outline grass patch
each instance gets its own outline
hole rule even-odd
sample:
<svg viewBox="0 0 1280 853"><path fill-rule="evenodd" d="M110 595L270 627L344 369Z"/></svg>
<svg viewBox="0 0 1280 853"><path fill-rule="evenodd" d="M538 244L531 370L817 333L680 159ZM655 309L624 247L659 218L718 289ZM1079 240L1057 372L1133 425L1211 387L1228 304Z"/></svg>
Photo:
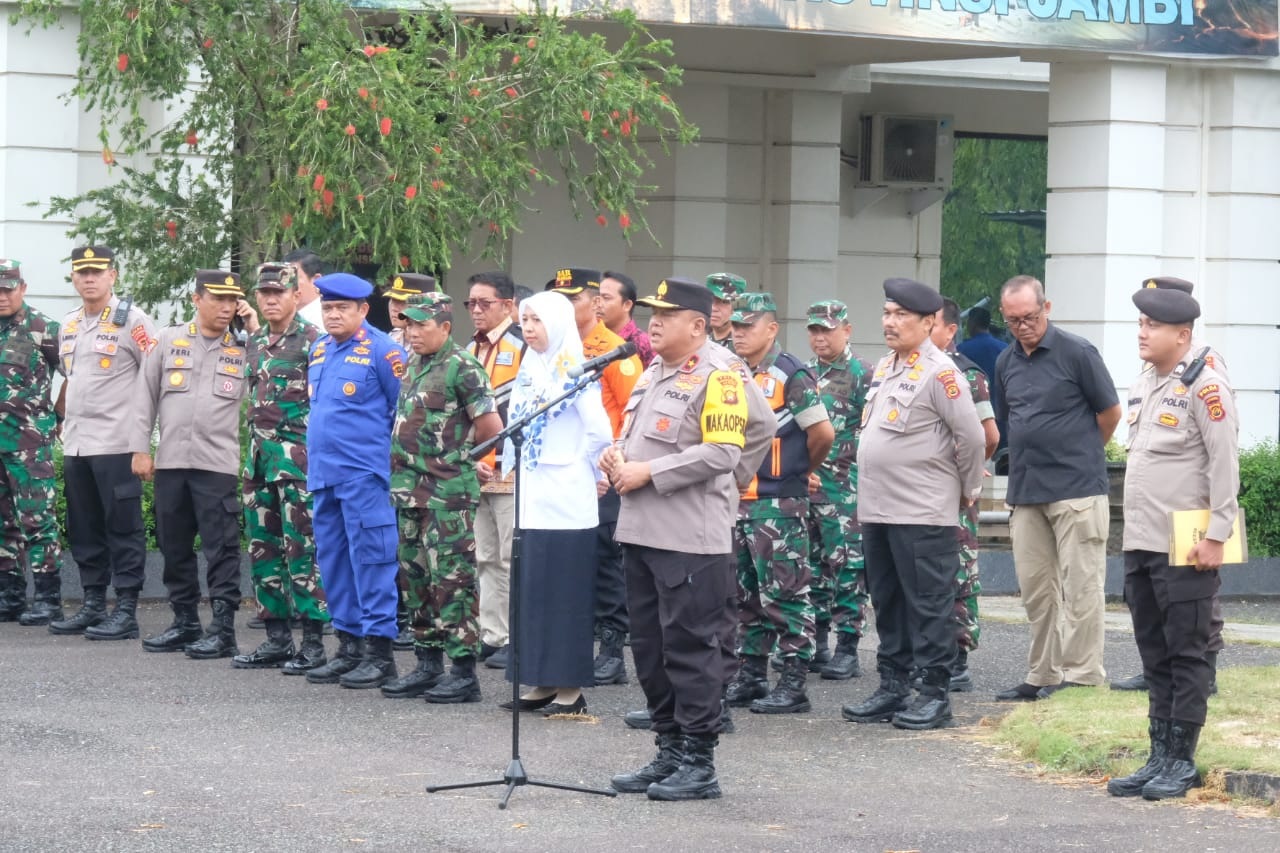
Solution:
<svg viewBox="0 0 1280 853"><path fill-rule="evenodd" d="M1024 704L1005 717L997 728L995 738L1011 746L1019 755L1051 771L1090 776L1125 776L1145 762L1149 745L1146 694L1100 688L1072 688L1057 692L1051 700ZM1195 761L1202 773L1237 770L1280 775L1280 667L1234 667L1218 673L1219 695L1210 698L1207 722L1202 732Z"/></svg>

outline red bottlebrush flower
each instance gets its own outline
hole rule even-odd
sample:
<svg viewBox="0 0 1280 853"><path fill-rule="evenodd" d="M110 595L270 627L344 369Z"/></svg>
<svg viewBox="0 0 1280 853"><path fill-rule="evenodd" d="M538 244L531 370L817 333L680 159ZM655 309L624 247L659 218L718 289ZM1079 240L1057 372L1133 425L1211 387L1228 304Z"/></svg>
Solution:
<svg viewBox="0 0 1280 853"><path fill-rule="evenodd" d="M438 155L442 153L442 148L438 145L432 145L433 152Z"/></svg>
<svg viewBox="0 0 1280 853"><path fill-rule="evenodd" d="M518 54L514 54L512 61L512 66L518 65L521 61L521 56Z"/></svg>
<svg viewBox="0 0 1280 853"><path fill-rule="evenodd" d="M442 180L438 179L434 179L431 183L431 187L434 191L438 191L444 188L445 184Z"/></svg>
<svg viewBox="0 0 1280 853"><path fill-rule="evenodd" d="M628 214L624 212L619 217L618 221L621 228L625 230L629 228L631 224L631 220Z"/></svg>
<svg viewBox="0 0 1280 853"><path fill-rule="evenodd" d="M297 170L298 177L307 177L310 173L310 168L305 165L300 165Z"/></svg>
<svg viewBox="0 0 1280 853"><path fill-rule="evenodd" d="M325 176L322 174L317 174L314 179L313 184L313 189L317 191L323 190L325 186Z"/></svg>
<svg viewBox="0 0 1280 853"><path fill-rule="evenodd" d="M380 104L380 99L376 98L371 98L369 103L372 110L376 112L379 108Z"/></svg>
<svg viewBox="0 0 1280 853"><path fill-rule="evenodd" d="M126 71L129 65L129 55L126 53L120 53L117 60L117 67L118 71L122 72Z"/></svg>
<svg viewBox="0 0 1280 853"><path fill-rule="evenodd" d="M531 50L536 48L537 42L535 38L530 38L526 43L527 48Z"/></svg>
<svg viewBox="0 0 1280 853"><path fill-rule="evenodd" d="M392 119L388 117L385 117L380 120L379 129L382 136L387 136L391 133L392 125Z"/></svg>
<svg viewBox="0 0 1280 853"><path fill-rule="evenodd" d="M611 118L616 121L620 116L620 112L617 110L613 110L611 113Z"/></svg>
<svg viewBox="0 0 1280 853"><path fill-rule="evenodd" d="M519 93L517 89L513 87L508 87L504 90L508 97L513 99L517 97Z"/></svg>
<svg viewBox="0 0 1280 853"><path fill-rule="evenodd" d="M207 37L202 43L202 48L206 50L212 48L214 41L211 37Z"/></svg>
<svg viewBox="0 0 1280 853"><path fill-rule="evenodd" d="M334 203L334 193L330 190L325 190L322 194L322 201L325 207L332 207Z"/></svg>
<svg viewBox="0 0 1280 853"><path fill-rule="evenodd" d="M130 21L135 21L139 15L139 11L137 8L133 8L126 11L125 16Z"/></svg>
<svg viewBox="0 0 1280 853"><path fill-rule="evenodd" d="M532 177L537 177L539 171L535 168L530 168L529 173Z"/></svg>
<svg viewBox="0 0 1280 853"><path fill-rule="evenodd" d="M469 125L470 121L470 117L466 116L462 116L462 123L465 125Z"/></svg>
<svg viewBox="0 0 1280 853"><path fill-rule="evenodd" d="M661 100L664 104L669 103L670 103L670 98L665 94L661 96Z"/></svg>
<svg viewBox="0 0 1280 853"><path fill-rule="evenodd" d="M370 45L366 45L363 49L364 55L371 58L376 54L376 50L375 46Z"/></svg>
<svg viewBox="0 0 1280 853"><path fill-rule="evenodd" d="M363 206L366 197L362 194L357 194L355 198L358 203Z"/></svg>
<svg viewBox="0 0 1280 853"><path fill-rule="evenodd" d="M590 121L591 117L591 113L590 110L584 109L582 112L582 117L584 121Z"/></svg>
<svg viewBox="0 0 1280 853"><path fill-rule="evenodd" d="M176 241L177 224L174 220L169 220L164 224L170 241Z"/></svg>
<svg viewBox="0 0 1280 853"><path fill-rule="evenodd" d="M611 132L607 128L601 129L601 134L603 138L609 138Z"/></svg>
<svg viewBox="0 0 1280 853"><path fill-rule="evenodd" d="M354 136L356 132L356 129L354 125L349 123L344 127L344 132L349 136Z"/></svg>
<svg viewBox="0 0 1280 853"><path fill-rule="evenodd" d="M288 229L292 227L293 223L293 219L291 215L287 213L282 216L281 223L284 228Z"/></svg>
<svg viewBox="0 0 1280 853"><path fill-rule="evenodd" d="M415 198L417 193L417 189L416 186L411 185L406 187L404 195L406 199L411 200Z"/></svg>
<svg viewBox="0 0 1280 853"><path fill-rule="evenodd" d="M318 200L313 202L313 210L318 213L322 211L323 207L322 203Z"/></svg>
<svg viewBox="0 0 1280 853"><path fill-rule="evenodd" d="M315 105L318 110L323 111L327 110L329 105L327 99L321 98L316 101Z"/></svg>
<svg viewBox="0 0 1280 853"><path fill-rule="evenodd" d="M607 217L603 214L599 214L596 218L596 223L602 227L607 227L608 223Z"/></svg>
<svg viewBox="0 0 1280 853"><path fill-rule="evenodd" d="M470 96L474 98L480 96L481 92L478 88L471 88L469 91Z"/></svg>
<svg viewBox="0 0 1280 853"><path fill-rule="evenodd" d="M402 255L399 259L399 264L401 268L408 269L411 263L410 258L406 255Z"/></svg>
<svg viewBox="0 0 1280 853"><path fill-rule="evenodd" d="M387 178L388 182L393 182L395 181L397 176L395 173L390 173Z"/></svg>
<svg viewBox="0 0 1280 853"><path fill-rule="evenodd" d="M625 137L631 135L632 127L630 120L625 120L621 123L620 130L621 135Z"/></svg>
<svg viewBox="0 0 1280 853"><path fill-rule="evenodd" d="M374 53L379 55L389 52L390 48L384 45L379 45L374 48Z"/></svg>
<svg viewBox="0 0 1280 853"><path fill-rule="evenodd" d="M489 232L495 234L499 232L499 227L497 223L491 220L488 224Z"/></svg>
<svg viewBox="0 0 1280 853"><path fill-rule="evenodd" d="M367 99L369 96L369 90L365 87L360 87L358 90L358 94L361 99Z"/></svg>
<svg viewBox="0 0 1280 853"><path fill-rule="evenodd" d="M198 136L195 131L189 131L185 137L185 143L194 148L198 143Z"/></svg>
<svg viewBox="0 0 1280 853"><path fill-rule="evenodd" d="M112 150L108 147L104 147L102 150L102 159L105 165L115 165L116 161Z"/></svg>

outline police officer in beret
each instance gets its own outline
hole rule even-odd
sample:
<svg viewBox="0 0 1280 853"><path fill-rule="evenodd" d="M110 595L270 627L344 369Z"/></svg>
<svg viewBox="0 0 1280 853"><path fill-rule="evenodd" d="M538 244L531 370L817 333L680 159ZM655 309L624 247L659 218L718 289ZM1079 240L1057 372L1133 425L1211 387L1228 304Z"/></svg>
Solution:
<svg viewBox="0 0 1280 853"><path fill-rule="evenodd" d="M347 272L318 278L326 334L315 341L307 371L311 409L307 435L308 485L314 500L313 521L316 549L332 622L339 640L338 654L326 664L307 673L310 683L337 683L353 689L375 688L398 676L391 646L396 635L398 524L390 493L391 436L400 384L406 372L404 352L384 333L366 323L371 284Z"/></svg>
<svg viewBox="0 0 1280 853"><path fill-rule="evenodd" d="M220 270L199 270L194 277L194 320L162 329L152 354L145 361L136 382L136 410L130 438L133 472L144 480L154 477L158 544L164 559L164 579L174 616L172 625L159 635L142 641L147 652L172 652L181 649L192 659L212 659L237 655L234 619L241 599L239 467L240 407L245 388L245 352L235 339L229 327L243 293L238 274ZM206 561L206 580L213 616L208 630L202 637L198 609L201 593L194 542L198 533ZM159 424L159 440L153 461L150 444L153 426Z"/></svg>
<svg viewBox="0 0 1280 853"><path fill-rule="evenodd" d="M710 340L733 351L733 327L731 321L734 301L746 292L746 282L744 277L728 272L711 273L706 279L706 285L713 295L713 303L710 318L709 336Z"/></svg>
<svg viewBox="0 0 1280 853"><path fill-rule="evenodd" d="M737 623L731 534L740 484L748 481L766 452L776 427L771 411L741 360L710 342L707 331L714 297L704 285L670 277L659 284L655 294L638 301L654 310L648 329L656 357L637 383L628 402L621 440L601 457L601 467L623 499L616 534L623 544L634 661L652 718L657 754L647 766L612 778L612 787L623 793L645 793L654 800L706 799L721 796L713 758L721 725L721 697L728 671L725 649L731 647Z"/></svg>
<svg viewBox="0 0 1280 853"><path fill-rule="evenodd" d="M52 449L55 431L55 409L50 394L53 375L61 370L58 353L59 324L23 303L27 287L17 260L0 260L0 621L18 620L24 626L44 625L64 618L61 603L61 553L55 509L56 493ZM30 608L26 608L24 561L31 565L35 596Z"/></svg>
<svg viewBox="0 0 1280 853"><path fill-rule="evenodd" d="M1205 722L1213 668L1208 658L1213 600L1219 588L1223 549L1239 514L1238 421L1233 392L1225 376L1192 351L1193 325L1201 310L1193 296L1179 289L1161 288L1150 281L1132 297L1139 312L1138 350L1148 366L1131 387L1124 511L1125 600L1129 607L1149 693L1150 756L1146 764L1131 775L1110 780L1107 791L1115 796L1141 796L1150 800L1179 797L1199 782L1194 759L1199 734ZM1206 534L1185 554L1175 554L1176 564L1169 563L1170 511L1209 510Z"/></svg>
<svg viewBox="0 0 1280 853"><path fill-rule="evenodd" d="M881 686L865 701L842 708L844 718L853 722L892 722L898 728L929 729L945 725L951 718L949 683L957 652L956 635L950 621L959 562L959 545L955 529L958 511L978 498L983 477L984 437L975 406L954 363L929 339L936 314L943 306L941 294L924 284L895 277L884 282L885 301L882 318L885 339L891 350L877 365L868 394L857 457L859 480L858 520L862 525L867 578L880 641L877 655ZM912 672L920 676L919 694L910 702Z"/></svg>
<svg viewBox="0 0 1280 853"><path fill-rule="evenodd" d="M1210 627L1211 634L1207 654L1207 659L1216 672L1218 655L1224 647L1223 633L1224 620L1219 597L1214 594ZM1196 356L1206 349L1205 363L1230 383L1226 360L1219 351L1195 336L1194 328L1189 352ZM1193 294L1194 284L1178 277L1152 277L1144 281L1143 288L1176 290L1189 295ZM1113 680L1109 685L1112 690L1147 690L1147 685L1144 675L1140 672L1127 678ZM1130 396L1127 402L1130 412L1141 401ZM1216 677L1210 687L1211 694L1217 692Z"/></svg>
<svg viewBox="0 0 1280 853"><path fill-rule="evenodd" d="M107 246L81 246L71 254L71 280L83 304L65 316L59 333L59 350L67 380L64 384L66 418L62 431L68 536L73 557L79 568L84 596L82 608L66 621L50 623L51 634L84 634L89 640L125 640L139 637L136 608L145 573L146 534L142 510L142 484L132 470L128 439L135 407L134 393L138 375L157 342L155 323L128 298L122 299L113 293L118 276L113 251ZM106 586L115 586L116 604L109 616L106 612Z"/></svg>

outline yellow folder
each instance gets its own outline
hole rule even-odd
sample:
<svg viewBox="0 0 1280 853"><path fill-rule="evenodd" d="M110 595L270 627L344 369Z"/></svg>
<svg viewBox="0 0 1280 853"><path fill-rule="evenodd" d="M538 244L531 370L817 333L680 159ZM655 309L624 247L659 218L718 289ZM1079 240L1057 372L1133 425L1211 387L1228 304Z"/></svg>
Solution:
<svg viewBox="0 0 1280 853"><path fill-rule="evenodd" d="M1170 565L1188 565L1186 557L1191 548L1205 537L1210 521L1210 511L1206 509L1169 512L1170 547L1168 556ZM1244 509L1240 507L1228 539L1224 544L1224 564L1243 563L1248 561L1248 552L1245 531Z"/></svg>

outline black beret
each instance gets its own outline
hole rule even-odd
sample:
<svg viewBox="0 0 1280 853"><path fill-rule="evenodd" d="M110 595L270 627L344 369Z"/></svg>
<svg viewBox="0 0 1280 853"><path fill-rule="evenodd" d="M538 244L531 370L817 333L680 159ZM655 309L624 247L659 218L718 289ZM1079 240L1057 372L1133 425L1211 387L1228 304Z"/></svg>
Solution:
<svg viewBox="0 0 1280 853"><path fill-rule="evenodd" d="M1176 289L1145 287L1135 293L1132 298L1135 305L1143 314L1161 323L1180 324L1190 323L1200 316L1200 305L1188 292Z"/></svg>
<svg viewBox="0 0 1280 853"><path fill-rule="evenodd" d="M886 301L891 301L910 311L923 315L933 314L943 308L943 298L939 292L922 283L907 278L891 278L884 281L883 285Z"/></svg>
<svg viewBox="0 0 1280 853"><path fill-rule="evenodd" d="M1144 281L1143 286L1144 289L1160 289L1180 291L1189 295L1193 292L1194 285L1190 282L1180 278L1174 277L1153 277Z"/></svg>

